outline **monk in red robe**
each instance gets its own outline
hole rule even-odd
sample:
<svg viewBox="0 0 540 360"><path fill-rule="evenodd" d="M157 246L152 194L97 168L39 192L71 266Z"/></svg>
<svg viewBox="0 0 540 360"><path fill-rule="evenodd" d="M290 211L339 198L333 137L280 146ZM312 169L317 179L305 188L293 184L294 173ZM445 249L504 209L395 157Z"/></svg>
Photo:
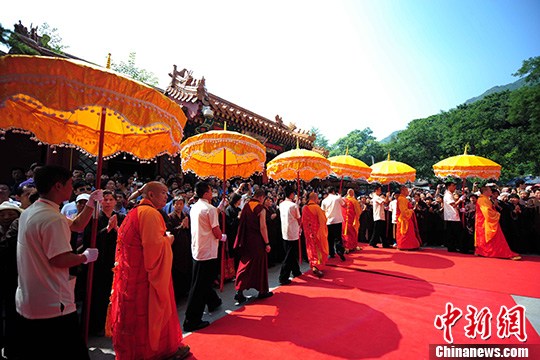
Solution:
<svg viewBox="0 0 540 360"><path fill-rule="evenodd" d="M327 240L328 236L327 219L324 211L320 208L318 194L312 191L309 195L308 202L302 209L302 225L306 241L306 249L311 268L314 274L318 277L323 277L323 268L326 263L329 253L328 242Z"/></svg>
<svg viewBox="0 0 540 360"><path fill-rule="evenodd" d="M400 194L397 199L396 214L397 221L396 232L396 236L397 248L400 250L417 250L421 245L421 241L418 230L415 214L411 204L407 198L409 191L405 185L400 188Z"/></svg>
<svg viewBox="0 0 540 360"><path fill-rule="evenodd" d="M361 248L358 244L358 236L360 225L360 216L362 212L362 209L357 199L355 198L354 189L348 189L347 195L344 199L345 206L342 209L343 218L342 237L344 243L345 253L348 253L355 250L361 250Z"/></svg>
<svg viewBox="0 0 540 360"><path fill-rule="evenodd" d="M243 294L243 290L254 288L259 292L258 298L260 299L272 296L274 294L269 290L268 279L268 261L267 254L271 249L267 232L265 207L263 205L265 194L264 190L258 189L254 194L253 198L244 206L241 212L237 236L234 246L235 251L240 254L240 260L236 276L236 287L237 292L235 298L237 306L246 301L246 297Z"/></svg>
<svg viewBox="0 0 540 360"><path fill-rule="evenodd" d="M475 238L475 255L487 257L508 258L506 259L518 260L522 258L518 254L511 251L499 223L500 214L496 211L490 199L492 192L490 187L485 186L481 188L481 194L478 199L476 205Z"/></svg>
<svg viewBox="0 0 540 360"><path fill-rule="evenodd" d="M175 237L167 233L164 219L158 210L165 206L167 199L167 187L159 182L149 182L143 189L144 200L128 213L118 232L117 252L110 312L108 319L108 330L112 332L113 344L117 360L146 359L181 359L189 356L189 347L182 344L182 336L177 311L172 282L172 254L171 243Z"/></svg>

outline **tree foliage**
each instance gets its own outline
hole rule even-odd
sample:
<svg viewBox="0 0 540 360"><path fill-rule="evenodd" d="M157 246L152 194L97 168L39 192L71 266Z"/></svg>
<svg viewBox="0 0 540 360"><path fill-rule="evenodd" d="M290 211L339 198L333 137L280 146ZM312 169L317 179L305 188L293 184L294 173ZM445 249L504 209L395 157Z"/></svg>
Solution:
<svg viewBox="0 0 540 360"><path fill-rule="evenodd" d="M381 144L376 139L373 135L372 131L369 127L362 130L354 130L344 137L339 139L336 143L331 146L330 156L345 155L348 149L348 154L363 161L367 164L372 164L372 159L376 162L384 160L385 154L385 150Z"/></svg>
<svg viewBox="0 0 540 360"><path fill-rule="evenodd" d="M128 57L127 62L122 61L119 63L112 62L110 67L114 70L126 75L131 78L138 81L151 85L155 86L158 84L158 80L156 76L152 72L136 67L135 63L136 57L136 52L131 52Z"/></svg>
<svg viewBox="0 0 540 360"><path fill-rule="evenodd" d="M416 168L418 178L430 179L434 177L432 165L447 157L463 154L465 145L471 145L468 153L488 158L502 165L501 181L527 174L540 174L540 85L522 87L514 91L507 91L490 95L482 100L467 105L463 104L452 110L425 118L412 121L405 130L399 133L395 139L386 145L387 150L391 151L393 159L407 163Z"/></svg>
<svg viewBox="0 0 540 360"><path fill-rule="evenodd" d="M540 56L532 57L528 59L523 61L522 67L515 73L513 75L521 78L525 76L525 81L532 84L538 82L540 78Z"/></svg>
<svg viewBox="0 0 540 360"><path fill-rule="evenodd" d="M322 134L318 128L314 127L310 128L310 132L314 134L316 137L314 144L314 146L323 148L329 150L330 150L330 147L328 139Z"/></svg>
<svg viewBox="0 0 540 360"><path fill-rule="evenodd" d="M0 25L0 42L8 47L10 55L11 54L40 55L39 47L45 48L57 53L62 54L64 50L69 47L63 44L57 28L54 28L45 23L36 28L31 27L30 31L20 23L14 25L14 29L19 31L10 30ZM29 38L27 40L22 40L25 38Z"/></svg>

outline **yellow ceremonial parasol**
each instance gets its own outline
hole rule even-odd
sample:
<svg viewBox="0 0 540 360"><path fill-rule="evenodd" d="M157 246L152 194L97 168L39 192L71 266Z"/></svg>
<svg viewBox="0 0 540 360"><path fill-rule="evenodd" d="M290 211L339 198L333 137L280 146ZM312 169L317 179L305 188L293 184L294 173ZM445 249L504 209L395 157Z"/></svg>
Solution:
<svg viewBox="0 0 540 360"><path fill-rule="evenodd" d="M247 135L226 130L226 123L225 130L214 130L190 137L181 144L181 166L184 172L192 172L202 178L215 177L223 179L223 197L226 197L226 182L228 178L237 177L247 178L255 173L260 173L264 171L264 165L266 158L266 147L255 139ZM222 245L220 290L223 292L225 265L225 246ZM225 216L223 212L223 232L225 232Z"/></svg>
<svg viewBox="0 0 540 360"><path fill-rule="evenodd" d="M348 147L345 155L334 156L327 159L330 161L332 173L341 178L340 184L340 188L339 192L341 195L342 188L343 178L348 177L359 180L362 179L367 180L370 176L372 169L366 164L362 161L348 155Z"/></svg>
<svg viewBox="0 0 540 360"><path fill-rule="evenodd" d="M0 127L2 134L10 130L21 131L32 135L32 139L56 147L75 147L92 156L97 156L96 187L98 189L102 171L103 156L112 156L121 152L128 152L143 160L152 159L161 154L175 155L178 151L187 119L181 107L151 87L127 78L107 69L98 67L81 61L50 57L15 55L0 56ZM84 310L84 336L88 338L88 324L94 263L90 263L88 270L86 300ZM93 220L90 247L96 247L97 216Z"/></svg>
<svg viewBox="0 0 540 360"><path fill-rule="evenodd" d="M465 148L464 154L447 158L433 165L435 176L443 178L449 176L463 178L476 177L486 179L498 179L500 176L501 166L493 161L484 157L467 154L468 144Z"/></svg>
<svg viewBox="0 0 540 360"><path fill-rule="evenodd" d="M372 171L370 175L369 182L378 182L382 184L389 184L392 182L404 183L409 181L410 182L414 182L416 175L416 170L410 166L402 162L395 161L390 159L390 154L388 154L387 160L376 163L371 166Z"/></svg>
<svg viewBox="0 0 540 360"><path fill-rule="evenodd" d="M322 179L328 176L331 171L329 160L323 156L313 151L304 149L297 148L283 153L276 157L267 164L266 171L269 178L276 180L280 179L287 180L295 180L300 179L306 181L310 181L316 178Z"/></svg>
<svg viewBox="0 0 540 360"><path fill-rule="evenodd" d="M99 146L103 145L102 157L107 157L123 152L129 152L139 159L150 160L161 154L175 155L178 151L183 134L183 128L187 120L180 106L149 86L127 78L113 71L80 61L49 57L14 55L8 55L0 58L0 129L6 130L17 129L32 133L35 139L51 146L62 146L75 147L90 155L99 156ZM102 119L104 123L103 142L99 138Z"/></svg>
<svg viewBox="0 0 540 360"><path fill-rule="evenodd" d="M331 172L330 161L323 156L313 151L304 149L300 149L297 142L297 148L283 153L279 155L269 162L266 167L267 176L272 179L276 180L280 179L287 180L297 180L298 196L300 200L300 179L306 181L310 181L316 178L321 179L327 177ZM299 261L301 264L301 242L299 238Z"/></svg>

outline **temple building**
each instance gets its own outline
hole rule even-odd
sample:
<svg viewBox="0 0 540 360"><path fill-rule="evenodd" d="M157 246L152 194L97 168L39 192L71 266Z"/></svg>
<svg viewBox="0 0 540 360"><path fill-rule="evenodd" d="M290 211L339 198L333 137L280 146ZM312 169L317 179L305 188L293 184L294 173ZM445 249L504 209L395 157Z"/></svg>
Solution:
<svg viewBox="0 0 540 360"><path fill-rule="evenodd" d="M299 129L292 123L285 125L281 117L277 114L274 120L270 120L207 91L205 84L205 78L197 79L193 78L190 71L184 69L178 72L176 65L170 75L172 79L164 94L185 108L184 110L188 117L188 122L184 131L184 138L210 130L223 129L225 121L229 130L236 131L254 137L267 147L267 160L270 160L278 154L296 147L297 145L301 148L310 149L314 147L315 135Z"/></svg>

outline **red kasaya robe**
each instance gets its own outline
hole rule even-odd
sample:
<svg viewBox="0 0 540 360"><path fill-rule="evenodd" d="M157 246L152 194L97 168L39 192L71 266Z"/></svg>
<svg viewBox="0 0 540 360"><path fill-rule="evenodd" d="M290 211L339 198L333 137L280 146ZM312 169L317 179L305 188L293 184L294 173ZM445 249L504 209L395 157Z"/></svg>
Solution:
<svg viewBox="0 0 540 360"><path fill-rule="evenodd" d="M518 254L511 251L508 245L499 223L500 214L494 209L493 205L488 197L484 195L480 195L477 201L476 206L475 233L475 254L481 256L487 257L508 258L512 258L518 256Z"/></svg>
<svg viewBox="0 0 540 360"><path fill-rule="evenodd" d="M344 198L345 205L342 209L343 219L344 219L342 229L342 237L344 244L345 249L350 250L354 250L358 245L358 234L360 226L359 218L362 212L362 209L359 203L353 196L348 196Z"/></svg>
<svg viewBox="0 0 540 360"><path fill-rule="evenodd" d="M234 245L234 249L240 256L240 260L236 275L236 283L235 287L237 291L253 288L257 290L261 293L265 293L269 291L268 278L268 261L267 254L265 250L266 245L260 230L261 212L266 209L256 200L252 198L243 208L240 216L237 237ZM267 221L264 216L263 221Z"/></svg>
<svg viewBox="0 0 540 360"><path fill-rule="evenodd" d="M302 225L306 241L306 249L311 268L316 268L322 271L322 268L326 263L329 253L328 242L327 238L328 238L327 218L323 210L317 204L310 200L307 205L302 208Z"/></svg>
<svg viewBox="0 0 540 360"><path fill-rule="evenodd" d="M396 232L396 240L398 249L409 250L419 248L421 244L420 235L419 237L415 214L411 204L405 196L401 195L397 197L396 216L397 221Z"/></svg>
<svg viewBox="0 0 540 360"><path fill-rule="evenodd" d="M140 205L129 212L119 229L116 256L116 264L114 271L113 290L111 296L111 310L108 319L108 329L112 332L113 344L117 360L146 359L161 359L173 355L181 345L182 337L174 295L172 280L172 252L170 240L165 234L166 226L163 218L149 200L143 199Z"/></svg>

